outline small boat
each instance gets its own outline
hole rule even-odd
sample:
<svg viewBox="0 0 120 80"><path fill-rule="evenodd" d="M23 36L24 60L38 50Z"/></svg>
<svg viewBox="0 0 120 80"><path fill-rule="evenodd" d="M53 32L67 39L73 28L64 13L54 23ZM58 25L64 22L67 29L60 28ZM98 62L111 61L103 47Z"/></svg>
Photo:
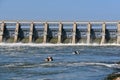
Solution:
<svg viewBox="0 0 120 80"><path fill-rule="evenodd" d="M48 57L44 60L47 61L53 61L53 58L52 57Z"/></svg>

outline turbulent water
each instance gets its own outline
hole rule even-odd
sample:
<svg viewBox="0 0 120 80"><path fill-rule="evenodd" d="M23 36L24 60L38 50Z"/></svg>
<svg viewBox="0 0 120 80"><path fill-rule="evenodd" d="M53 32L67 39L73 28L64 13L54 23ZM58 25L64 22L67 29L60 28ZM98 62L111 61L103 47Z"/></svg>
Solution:
<svg viewBox="0 0 120 80"><path fill-rule="evenodd" d="M20 46L17 44L13 44L15 45L0 45L0 80L103 80L110 74L114 72L119 72L120 68L120 66L115 63L120 61L120 47L118 46L74 46L38 46L40 45L35 46L25 45ZM51 62L45 62L44 59L49 56L52 56L54 60ZM81 53L79 54L72 54L72 53L77 50Z"/></svg>

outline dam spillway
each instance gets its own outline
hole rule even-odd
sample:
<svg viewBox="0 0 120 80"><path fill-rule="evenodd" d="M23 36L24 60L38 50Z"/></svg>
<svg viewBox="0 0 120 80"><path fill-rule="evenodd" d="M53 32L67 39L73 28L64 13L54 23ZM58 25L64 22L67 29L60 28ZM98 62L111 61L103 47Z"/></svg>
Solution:
<svg viewBox="0 0 120 80"><path fill-rule="evenodd" d="M109 21L103 22L105 21L101 22L103 21L96 22L98 21L90 22L78 21L74 22L60 21L62 22L52 21L54 22L47 21L43 22L45 21L0 21L0 43L4 42L9 43L19 43L17 42L26 43L55 43L53 44L60 43L74 43L72 44L80 43L84 43L88 44L93 43L103 44L108 43L113 43L120 44L120 23L119 21L107 22Z"/></svg>

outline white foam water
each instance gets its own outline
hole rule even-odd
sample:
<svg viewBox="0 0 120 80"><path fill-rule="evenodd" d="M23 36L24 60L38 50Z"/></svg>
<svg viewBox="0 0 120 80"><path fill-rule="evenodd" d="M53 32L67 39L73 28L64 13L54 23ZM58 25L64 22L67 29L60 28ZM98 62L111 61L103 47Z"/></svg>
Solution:
<svg viewBox="0 0 120 80"><path fill-rule="evenodd" d="M47 47L51 46L49 47L56 46L120 46L120 44L113 43L105 44L91 43L93 44L80 43L73 44L71 43L66 43L62 44L64 43L57 44L59 43L54 44L50 43L0 43L0 46L8 46L12 47L21 46L25 46L38 47L42 47L49 46Z"/></svg>
<svg viewBox="0 0 120 80"><path fill-rule="evenodd" d="M111 47L96 47L96 46L104 46L102 45L100 45L96 43L90 44L83 44L85 43L77 44L54 44L46 43L48 44L22 43L0 43L0 69L1 69L0 73L3 74L1 77L2 80L10 79L27 80L29 79L33 80L42 79L61 80L62 79L67 80L71 79L72 80L76 79L77 80L87 80L85 79L92 80L101 80L109 74L110 74L115 71L120 69L120 65L114 63L118 63L120 61L119 54L119 47L115 47L120 45L112 44L108 44L104 45L105 46L113 46ZM43 60L47 57L51 55L54 59L55 60L51 62L47 62ZM81 52L81 54L79 55L73 55L72 52L77 50ZM90 47L84 47L85 46L90 46ZM62 76L64 78L59 78ZM95 47L91 47L91 46L94 46L95 46ZM18 74L19 72L19 76Z"/></svg>
<svg viewBox="0 0 120 80"><path fill-rule="evenodd" d="M25 64L23 63L9 63L11 64L6 64L2 66L0 66L1 67L15 67Z"/></svg>
<svg viewBox="0 0 120 80"><path fill-rule="evenodd" d="M23 68L27 68L38 67L53 66L70 66L74 67L85 66L102 66L110 68L115 68L120 69L120 64L113 64L101 63L87 62L82 62L78 63L46 63L38 64L24 65L24 63L16 63L6 64L0 67L5 67L3 68L8 67L18 67L19 66Z"/></svg>
<svg viewBox="0 0 120 80"><path fill-rule="evenodd" d="M104 66L110 68L119 68L120 70L120 64L113 64L101 63L88 62L82 62L78 63L71 63L66 65L69 66Z"/></svg>

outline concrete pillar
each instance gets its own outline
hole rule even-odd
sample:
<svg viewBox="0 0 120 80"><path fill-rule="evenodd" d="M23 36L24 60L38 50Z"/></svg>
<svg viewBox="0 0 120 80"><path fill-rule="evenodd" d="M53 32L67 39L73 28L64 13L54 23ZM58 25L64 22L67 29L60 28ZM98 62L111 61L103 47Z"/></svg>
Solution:
<svg viewBox="0 0 120 80"><path fill-rule="evenodd" d="M117 44L120 44L120 23L118 23L117 30Z"/></svg>
<svg viewBox="0 0 120 80"><path fill-rule="evenodd" d="M76 34L77 24L75 22L73 25L73 31L72 38L72 42L73 44L76 43Z"/></svg>
<svg viewBox="0 0 120 80"><path fill-rule="evenodd" d="M62 43L62 36L63 24L61 23L59 23L59 27L58 36L58 43Z"/></svg>
<svg viewBox="0 0 120 80"><path fill-rule="evenodd" d="M33 34L34 24L33 21L30 25L30 29L29 38L29 43L31 43L33 39Z"/></svg>
<svg viewBox="0 0 120 80"><path fill-rule="evenodd" d="M46 43L47 41L48 31L48 27L49 27L47 22L46 21L44 28L44 34L43 43Z"/></svg>
<svg viewBox="0 0 120 80"><path fill-rule="evenodd" d="M102 25L102 35L101 44L104 44L105 42L106 29L106 24L104 22Z"/></svg>
<svg viewBox="0 0 120 80"><path fill-rule="evenodd" d="M18 40L18 37L20 25L17 21L16 26L15 33L14 40L15 44Z"/></svg>
<svg viewBox="0 0 120 80"><path fill-rule="evenodd" d="M90 42L90 38L91 32L91 25L92 24L88 23L87 30L88 30L87 35L87 44L91 43Z"/></svg>
<svg viewBox="0 0 120 80"><path fill-rule="evenodd" d="M0 44L3 40L4 31L5 27L5 23L3 21L0 28Z"/></svg>

